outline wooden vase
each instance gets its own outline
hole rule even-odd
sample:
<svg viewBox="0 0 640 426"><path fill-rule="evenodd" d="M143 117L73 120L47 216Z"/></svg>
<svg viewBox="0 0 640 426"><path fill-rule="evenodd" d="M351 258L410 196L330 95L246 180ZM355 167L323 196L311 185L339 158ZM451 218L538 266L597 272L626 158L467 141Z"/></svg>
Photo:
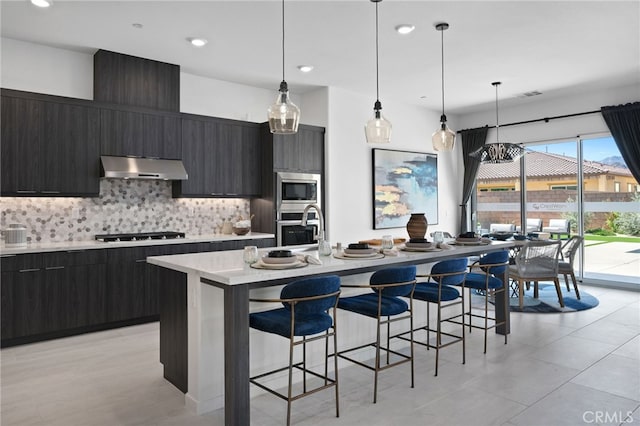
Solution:
<svg viewBox="0 0 640 426"><path fill-rule="evenodd" d="M424 213L412 213L410 218L406 226L407 231L411 239L417 239L424 238L426 234L428 223Z"/></svg>

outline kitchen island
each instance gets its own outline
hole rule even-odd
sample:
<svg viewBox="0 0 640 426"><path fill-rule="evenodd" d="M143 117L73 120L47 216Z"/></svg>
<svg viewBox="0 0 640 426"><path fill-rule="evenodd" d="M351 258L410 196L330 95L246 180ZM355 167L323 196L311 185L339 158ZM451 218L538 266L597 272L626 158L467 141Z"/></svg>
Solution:
<svg viewBox="0 0 640 426"><path fill-rule="evenodd" d="M346 276L368 273L391 266L428 264L447 259L471 256L511 248L513 242L494 242L488 245L474 246L458 246L452 249L435 252L401 252L396 256L387 256L381 259L339 259L332 256L318 256L317 251L308 249L302 253L321 259L322 265L311 264L302 268L283 270L254 269L244 263L242 250L221 252L149 257L148 263L187 275L186 306L181 307L186 310L188 342L188 390L185 396L186 404L200 414L224 407L226 425L250 425L250 395L249 384L250 368L249 331L250 293L285 284L297 278L331 274ZM499 320L506 319L506 325L496 328L497 333L509 333L508 291L504 291L505 298L496 301L496 315ZM173 324L164 324L161 316L161 330ZM260 254L265 255L270 249L263 249Z"/></svg>

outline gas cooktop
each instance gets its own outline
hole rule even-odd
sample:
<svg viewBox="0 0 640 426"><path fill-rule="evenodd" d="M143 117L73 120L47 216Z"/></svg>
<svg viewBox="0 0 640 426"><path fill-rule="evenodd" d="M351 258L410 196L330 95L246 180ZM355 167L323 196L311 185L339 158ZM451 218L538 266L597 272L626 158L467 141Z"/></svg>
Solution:
<svg viewBox="0 0 640 426"><path fill-rule="evenodd" d="M95 240L106 242L137 241L148 240L157 240L168 239L185 238L185 233L181 232L166 231L162 232L133 233L125 234L107 234L95 235Z"/></svg>

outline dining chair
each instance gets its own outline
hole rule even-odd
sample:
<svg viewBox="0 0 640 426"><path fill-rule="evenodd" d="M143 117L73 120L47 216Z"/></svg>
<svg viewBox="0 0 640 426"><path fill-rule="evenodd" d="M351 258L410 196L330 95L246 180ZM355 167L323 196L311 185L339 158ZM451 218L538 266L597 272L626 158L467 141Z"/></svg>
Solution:
<svg viewBox="0 0 640 426"><path fill-rule="evenodd" d="M509 250L502 250L496 252L488 253L469 266L469 272L466 276L464 283L464 287L469 289L469 310L465 313L469 318L469 332L474 328L484 330L484 352L486 355L487 347L487 338L488 330L507 323L505 320L497 321L495 317L490 317L488 306L490 297L496 298L503 297L507 287L502 278L506 271L509 264ZM479 315L473 312L471 294L472 289L476 291L484 296L484 315ZM483 318L483 326L477 325L473 323L473 318ZM507 332L504 335L504 341L507 345ZM489 327L489 321L493 323Z"/></svg>
<svg viewBox="0 0 640 426"><path fill-rule="evenodd" d="M433 265L429 274L420 274L416 277L426 277L428 281L416 283L414 294L414 299L428 302L427 306L426 325L414 329L414 333L418 331L426 331L427 336L426 341L415 340L415 343L426 346L427 350L436 349L435 370L435 377L438 373L439 353L440 349L459 342L462 342L462 363L465 364L465 335L464 286L468 263L467 258L457 258L438 262ZM442 331L442 322L450 322L462 325L460 334ZM437 323L435 329L431 328L429 307L431 303L437 304ZM443 318L442 314L443 310L457 306L461 306L461 313ZM430 332L436 332L435 344L430 341ZM443 344L442 335L450 338ZM454 286L462 286L460 291Z"/></svg>
<svg viewBox="0 0 640 426"><path fill-rule="evenodd" d="M563 274L567 290L570 291L568 276L571 276L571 278L577 299L580 299L580 296L574 271L574 260L577 252L584 240L584 237L578 235L574 235L562 246L560 255L563 260L559 261L559 274Z"/></svg>
<svg viewBox="0 0 640 426"><path fill-rule="evenodd" d="M518 285L519 306L522 310L524 298L524 287L527 283L534 282L534 298L538 298L538 285L539 281L553 281L555 285L559 301L560 306L564 308L564 303L558 277L558 267L561 241L557 240L555 241L528 241L524 243L515 258L515 264L509 266L509 278Z"/></svg>
<svg viewBox="0 0 640 426"><path fill-rule="evenodd" d="M336 315L337 303L340 293L340 277L333 275L296 280L284 286L278 299L264 299L250 298L250 302L273 303L282 303L282 308L253 313L249 314L249 323L251 328L285 337L289 340L289 359L288 366L268 371L250 378L251 383L287 401L287 426L291 422L291 403L300 398L330 387L335 387L336 418L339 416L338 365L335 354L329 354L329 341L332 336L334 353L337 351L337 336ZM307 343L324 339L325 347L324 373L319 373L306 365ZM288 369L288 386L286 395L261 382L261 379ZM302 372L303 391L295 395L292 394L293 376L294 367ZM320 378L321 384L307 391L307 374ZM302 344L302 361L294 363L294 348ZM329 359L332 355L334 359L334 372L332 378L329 374Z"/></svg>
<svg viewBox="0 0 640 426"><path fill-rule="evenodd" d="M368 317L376 320L376 341L338 352L338 356L370 370L374 370L374 388L373 403L377 402L378 376L379 372L395 366L409 362L411 371L411 388L414 387L413 311L413 296L416 280L416 266L404 266L387 268L374 272L370 278L368 285L342 285L343 288L355 288L372 290L365 293L348 297L341 297L338 302L338 308ZM391 349L391 340L400 336L396 334L391 335L391 323L408 320L410 325L409 331L411 335L408 355L399 351ZM346 354L354 351L358 351L368 347L375 347L375 357L374 366ZM386 325L386 346L382 346L382 329ZM383 364L381 360L381 350L384 351L385 359ZM402 295L409 298L409 303L402 299ZM396 356L392 362L391 354Z"/></svg>

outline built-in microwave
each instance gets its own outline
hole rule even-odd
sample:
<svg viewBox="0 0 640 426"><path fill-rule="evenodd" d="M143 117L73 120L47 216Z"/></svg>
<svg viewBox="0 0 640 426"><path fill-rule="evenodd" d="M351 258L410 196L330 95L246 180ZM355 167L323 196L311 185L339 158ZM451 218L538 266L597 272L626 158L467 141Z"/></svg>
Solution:
<svg viewBox="0 0 640 426"><path fill-rule="evenodd" d="M284 205L300 205L304 206L311 203L320 204L321 190L321 176L317 174L301 173L283 172L278 172L276 182L277 182L276 195L278 210Z"/></svg>

